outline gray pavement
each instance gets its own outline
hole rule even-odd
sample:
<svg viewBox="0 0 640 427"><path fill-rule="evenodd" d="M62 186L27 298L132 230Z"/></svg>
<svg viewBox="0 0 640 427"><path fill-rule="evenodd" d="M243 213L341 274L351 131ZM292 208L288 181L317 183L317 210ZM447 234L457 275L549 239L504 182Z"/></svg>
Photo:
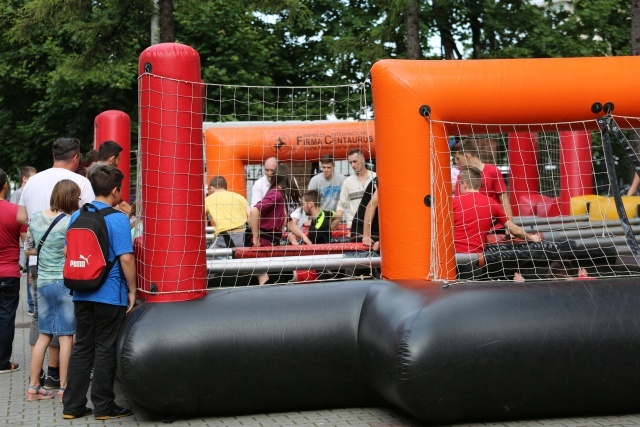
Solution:
<svg viewBox="0 0 640 427"><path fill-rule="evenodd" d="M20 370L11 374L0 374L0 426L94 426L106 424L128 426L247 426L254 427L263 426L386 427L416 426L421 424L416 420L396 410L388 408L354 408L248 415L229 417L214 417L172 420L159 418L150 413L128 398L124 391L116 381L116 402L123 406L130 407L136 412L134 416L118 420L96 421L91 417L75 420L63 420L62 415L62 405L57 399L27 403L25 396L28 379L28 365L30 361L30 351L28 343L29 324L32 318L27 315L26 286L23 279L20 303L16 320L16 333L13 349L13 360L21 365ZM491 423L459 424L459 427L491 426L512 427L535 426L562 427L640 426L640 414L633 415L566 418Z"/></svg>

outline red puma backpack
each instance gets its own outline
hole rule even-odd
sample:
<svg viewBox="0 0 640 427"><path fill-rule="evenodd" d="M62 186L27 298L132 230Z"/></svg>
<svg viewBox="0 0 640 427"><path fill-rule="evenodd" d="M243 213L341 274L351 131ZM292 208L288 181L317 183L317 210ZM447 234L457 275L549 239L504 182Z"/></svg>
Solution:
<svg viewBox="0 0 640 427"><path fill-rule="evenodd" d="M105 281L118 258L108 261L109 251L109 238L107 226L104 218L119 211L112 208L98 210L94 205L87 203L81 209L78 217L71 223L66 234L67 250L66 258L63 270L64 285L74 291L93 291L98 289Z"/></svg>

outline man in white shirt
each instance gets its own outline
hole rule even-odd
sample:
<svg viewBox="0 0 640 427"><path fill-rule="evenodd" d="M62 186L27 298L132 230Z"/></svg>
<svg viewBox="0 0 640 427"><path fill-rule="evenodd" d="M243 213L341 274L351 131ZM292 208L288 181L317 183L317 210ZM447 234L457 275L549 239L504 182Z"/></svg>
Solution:
<svg viewBox="0 0 640 427"><path fill-rule="evenodd" d="M24 188L20 199L16 218L19 223L27 225L30 217L37 212L50 208L50 199L54 186L63 179L69 179L77 183L81 190L79 206L94 200L95 196L90 182L84 177L75 173L81 160L80 141L73 138L59 138L53 144L53 167L36 174L29 179ZM47 389L54 389L59 387L59 347L55 346L55 340L49 346L49 354L48 373L43 386ZM37 303L31 326L29 341L31 346L35 345L39 331L37 321ZM34 292L34 299L37 301L37 270L30 273Z"/></svg>
<svg viewBox="0 0 640 427"><path fill-rule="evenodd" d="M255 182L252 188L251 199L251 207L253 207L260 201L261 201L269 189L271 184L271 179L277 167L277 161L275 157L270 157L265 160L264 165L264 175L259 179Z"/></svg>
<svg viewBox="0 0 640 427"><path fill-rule="evenodd" d="M343 182L335 214L331 222L331 228L334 229L341 220L344 214L347 226L351 228L351 223L366 189L368 185L376 175L377 173L367 170L363 153L358 149L354 149L348 152L348 160L354 172Z"/></svg>
<svg viewBox="0 0 640 427"><path fill-rule="evenodd" d="M70 179L79 185L81 192L79 206L94 200L95 196L90 183L86 178L75 173L81 158L80 141L72 138L58 138L53 145L53 166L31 177L25 186L19 202L19 207L17 215L17 222L27 225L30 217L35 213L50 208L50 199L54 186L63 179Z"/></svg>

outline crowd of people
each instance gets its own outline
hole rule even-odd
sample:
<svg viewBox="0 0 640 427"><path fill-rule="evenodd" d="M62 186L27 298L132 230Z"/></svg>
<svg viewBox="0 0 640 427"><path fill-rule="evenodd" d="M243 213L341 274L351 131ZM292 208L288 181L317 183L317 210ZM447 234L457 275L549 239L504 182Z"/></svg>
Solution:
<svg viewBox="0 0 640 427"><path fill-rule="evenodd" d="M347 159L354 173L347 178L335 171L335 159L328 154L320 159L321 172L311 178L305 192L301 190L289 167L272 157L264 160L264 175L255 182L251 190L251 200L250 205L242 195L228 191L226 177L214 176L208 186L209 194L205 200L205 211L215 230L213 248L225 248L247 246L261 247L279 245L283 231L287 232L287 243L292 245L326 243L331 243L331 232L343 222L350 230L350 239L378 249L377 202L377 182L376 173L367 169L362 150L354 149L348 153ZM269 278L265 273L258 277L258 284L265 284ZM371 213L371 219L364 218L368 206ZM306 274L306 280L311 280L312 274ZM294 274L294 281L303 274Z"/></svg>
<svg viewBox="0 0 640 427"><path fill-rule="evenodd" d="M82 158L79 140L61 137L53 143L53 167L40 172L26 165L19 172L19 187L8 200L8 176L0 169L0 374L20 370L20 365L10 360L22 269L28 269L28 314L33 315L29 338L31 348L30 377L26 395L28 402L57 398L64 404L63 418L72 419L94 414L97 420L130 416L131 410L116 405L113 390L116 366L115 343L117 333L126 315L135 305L136 279L132 240L141 231L128 220L136 209L121 199L121 187L124 176L118 167L122 147L112 141L106 141ZM289 167L273 158L264 160L264 175L252 186L250 203L244 196L229 190L226 177L216 175L210 180L204 210L215 229L213 248L278 246L284 230L290 245L331 243L332 233L341 223L350 230L350 240L379 251L378 194L379 181L376 173L367 169L363 152L354 148L346 156L353 173L347 177L335 172L335 159L327 155L320 159L321 172L311 178L305 192L301 190ZM513 222L505 183L498 169L481 161L474 140L461 140L451 148L455 164L452 176L455 251L459 253L478 253L485 249L488 234L497 230L533 243L540 240L539 235L527 233ZM63 269L67 247L66 232L78 217L83 206L96 211L113 207L119 210L118 215L104 216L109 237L109 260L115 261L105 282L98 290L71 292L64 284ZM316 270L297 270L292 277L295 282L317 280ZM91 381L92 410L87 407L87 392ZM268 283L269 275L260 274L258 284ZM42 369L48 352L47 370Z"/></svg>
<svg viewBox="0 0 640 427"><path fill-rule="evenodd" d="M217 176L211 179L209 188L210 194L205 201L206 211L215 231L213 248L225 248L243 246L270 246L278 244L283 231L287 231L288 244L296 245L317 243L308 234L302 232L301 225L307 227L312 223L306 217L306 206L311 206L302 196L297 182L286 165L278 163L276 158L267 158L264 163L264 175L252 186L250 206L244 197L234 193L234 198L227 194L219 198L220 189L228 193L224 177ZM481 161L478 147L473 139L463 139L452 145L451 152L455 163L452 172L453 239L456 253L478 253L484 251L490 234L499 240L512 236L530 242L540 241L540 236L527 233L512 221L512 212L505 182L500 171L496 166ZM347 159L354 173L347 177L335 172L335 160L330 156L324 156L320 161L322 171L310 179L307 189L316 191L319 205L323 214L322 223L329 222L326 228L329 234L342 223L349 228L351 241L360 242L376 251L379 250L378 188L379 180L376 173L367 169L363 153L357 149L349 151ZM258 283L266 283L268 276L262 275ZM232 213L230 205L235 205Z"/></svg>
<svg viewBox="0 0 640 427"><path fill-rule="evenodd" d="M52 144L53 167L38 173L31 166L22 168L19 175L20 187L8 201L8 176L0 169L0 375L20 370L20 364L11 360L21 273L27 259L20 261L22 251L28 258L28 285L32 298L28 310L32 317L29 338L31 357L26 397L28 402L57 398L63 405L63 418L71 419L93 415L98 421L132 415L132 410L116 405L113 391L116 367L116 336L126 315L135 305L136 275L129 218L130 205L122 201L121 188L124 175L117 167L122 148L114 141L105 141L83 161L79 140L72 138L59 138ZM98 211L115 206L119 212L103 217L108 231L108 255L111 267L102 285L96 290L79 290L72 292L66 287L63 273L66 251L83 249L82 243L68 241L67 231L81 215L81 210ZM92 409L87 407L90 382ZM48 351L47 371L42 368Z"/></svg>
<svg viewBox="0 0 640 427"><path fill-rule="evenodd" d="M286 165L279 164L275 158L267 158L264 163L264 175L256 181L251 190L251 205L240 194L231 201L230 195L219 198L217 190L220 186L227 193L226 180L218 176L212 178L209 188L210 193L205 202L207 214L215 227L215 248L240 246L267 246L279 244L281 231L288 231L288 244L313 244L306 234L301 231L301 225L309 226L309 221L304 219L303 200L297 182ZM494 165L482 162L476 142L471 139L463 139L452 146L451 151L455 164L452 170L454 245L457 253L478 253L484 250L489 232L505 236L512 236L528 241L540 241L539 235L526 233L512 221L512 212L505 182L499 169ZM350 230L350 240L360 242L377 250L379 246L378 193L379 180L376 173L367 169L363 153L357 149L349 151L347 159L354 173L347 177L335 172L335 160L329 155L320 160L322 171L310 179L307 189L317 191L321 208L330 218L329 230L334 230L342 221ZM243 235L247 233L246 224L250 227L251 239L243 239ZM229 204L235 204L234 213L230 211ZM224 180L224 188L219 185Z"/></svg>

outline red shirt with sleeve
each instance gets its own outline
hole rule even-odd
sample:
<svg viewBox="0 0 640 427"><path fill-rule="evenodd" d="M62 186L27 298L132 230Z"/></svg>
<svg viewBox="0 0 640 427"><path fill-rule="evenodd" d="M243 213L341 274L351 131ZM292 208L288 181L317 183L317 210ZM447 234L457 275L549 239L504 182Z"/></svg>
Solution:
<svg viewBox="0 0 640 427"><path fill-rule="evenodd" d="M480 191L481 194L485 194L500 204L501 204L500 194L507 192L506 184L500 171L495 165L485 163L481 172L482 184Z"/></svg>
<svg viewBox="0 0 640 427"><path fill-rule="evenodd" d="M501 172L495 165L485 163L481 172L482 185L479 191L481 194L485 194L497 202L501 204L502 202L499 195L507 192L507 187ZM456 176L456 181L455 193L456 195L460 194L460 184Z"/></svg>
<svg viewBox="0 0 640 427"><path fill-rule="evenodd" d="M454 245L456 253L479 253L483 251L487 235L493 225L494 221L504 225L508 219L501 205L486 195L476 192L470 192L463 194L453 196L453 203L454 225Z"/></svg>
<svg viewBox="0 0 640 427"><path fill-rule="evenodd" d="M19 278L21 274L19 266L20 246L20 232L27 232L27 226L19 224L16 219L18 209L18 205L13 204L6 200L0 200L0 278Z"/></svg>

